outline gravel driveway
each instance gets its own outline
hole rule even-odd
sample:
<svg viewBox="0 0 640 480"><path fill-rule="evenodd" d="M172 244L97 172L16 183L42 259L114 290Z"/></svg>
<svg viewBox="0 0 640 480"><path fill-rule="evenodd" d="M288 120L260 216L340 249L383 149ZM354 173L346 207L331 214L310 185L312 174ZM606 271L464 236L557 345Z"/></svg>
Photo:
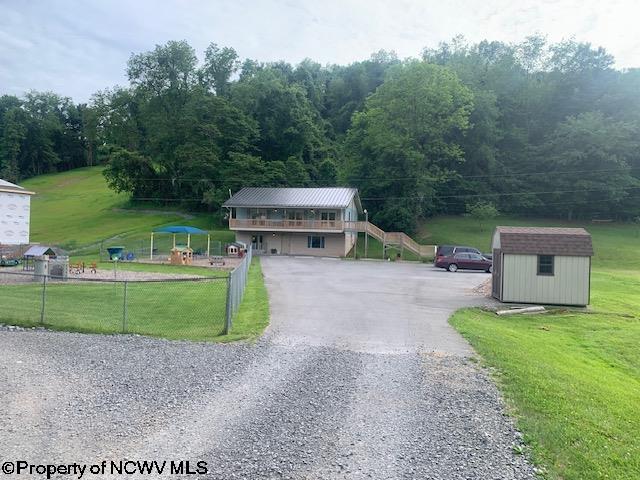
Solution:
<svg viewBox="0 0 640 480"><path fill-rule="evenodd" d="M468 348L443 321L454 306L483 302L469 291L487 277L481 274L441 274L428 266L279 258L264 260L264 269L272 299L273 324L258 344L215 345L168 341L130 336L103 336L37 331L0 331L0 458L44 462L72 462L95 463L104 459L203 460L209 465L207 478L384 479L534 479L531 466L512 449L520 441L504 411L496 388L468 354ZM402 305L395 314L386 306L397 290L386 287L408 277L425 282L416 291L402 290ZM446 302L426 294L430 292L458 294L460 303L447 307ZM344 274L355 280L357 294L339 289ZM311 304L297 299L304 293L328 297ZM373 280L379 286L375 294L368 294L366 285ZM339 296L352 296L337 308Z"/></svg>

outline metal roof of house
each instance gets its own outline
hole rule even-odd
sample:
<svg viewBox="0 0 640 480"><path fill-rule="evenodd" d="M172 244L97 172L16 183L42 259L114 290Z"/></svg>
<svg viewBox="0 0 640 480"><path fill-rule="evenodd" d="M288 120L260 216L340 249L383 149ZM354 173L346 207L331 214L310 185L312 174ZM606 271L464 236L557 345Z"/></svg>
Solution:
<svg viewBox="0 0 640 480"><path fill-rule="evenodd" d="M503 253L514 254L553 255L580 256L593 256L592 236L583 228L534 227L516 227L500 226L495 229L500 234L500 248Z"/></svg>
<svg viewBox="0 0 640 480"><path fill-rule="evenodd" d="M34 192L29 191L20 186L4 180L0 179L0 191L12 193L17 193L29 195L33 195Z"/></svg>
<svg viewBox="0 0 640 480"><path fill-rule="evenodd" d="M226 207L258 207L281 208L289 207L294 208L347 208L354 198L358 209L362 211L357 189L340 187L322 188L282 188L248 187L241 189L222 205Z"/></svg>

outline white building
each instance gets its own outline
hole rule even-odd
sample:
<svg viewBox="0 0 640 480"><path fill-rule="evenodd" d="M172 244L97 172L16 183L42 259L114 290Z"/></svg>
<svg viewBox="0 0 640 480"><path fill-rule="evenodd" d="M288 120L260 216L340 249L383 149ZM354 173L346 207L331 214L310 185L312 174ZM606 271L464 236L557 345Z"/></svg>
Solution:
<svg viewBox="0 0 640 480"><path fill-rule="evenodd" d="M19 186L0 179L0 245L12 245L29 244L30 220L30 199L34 192L29 191Z"/></svg>

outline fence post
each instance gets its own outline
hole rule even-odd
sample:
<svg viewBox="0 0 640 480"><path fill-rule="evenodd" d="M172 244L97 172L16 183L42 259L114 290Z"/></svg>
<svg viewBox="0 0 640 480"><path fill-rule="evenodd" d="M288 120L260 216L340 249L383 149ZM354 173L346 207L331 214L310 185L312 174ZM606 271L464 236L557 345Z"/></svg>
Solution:
<svg viewBox="0 0 640 480"><path fill-rule="evenodd" d="M123 321L122 334L126 333L127 329L127 287L128 283L125 279L124 283L123 302Z"/></svg>
<svg viewBox="0 0 640 480"><path fill-rule="evenodd" d="M231 327L231 304L232 298L231 300L232 277L232 273L230 272L227 278L227 286L226 307L226 311L224 332L225 336L229 334Z"/></svg>
<svg viewBox="0 0 640 480"><path fill-rule="evenodd" d="M45 316L46 292L47 276L45 275L44 274L43 279L42 297L41 306L41 313L40 324L44 326Z"/></svg>

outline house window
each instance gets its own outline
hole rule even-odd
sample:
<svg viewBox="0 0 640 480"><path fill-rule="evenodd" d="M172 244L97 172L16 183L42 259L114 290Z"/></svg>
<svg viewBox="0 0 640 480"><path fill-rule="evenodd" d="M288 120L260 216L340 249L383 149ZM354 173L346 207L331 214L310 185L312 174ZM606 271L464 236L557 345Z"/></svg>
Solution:
<svg viewBox="0 0 640 480"><path fill-rule="evenodd" d="M321 212L321 220L324 221L335 221L336 219L336 213L334 212Z"/></svg>
<svg viewBox="0 0 640 480"><path fill-rule="evenodd" d="M249 212L250 212L250 218L255 220L256 219L266 219L267 217L267 213L266 209L255 208L251 208Z"/></svg>
<svg viewBox="0 0 640 480"><path fill-rule="evenodd" d="M554 256L548 255L538 255L538 275L553 276L554 274Z"/></svg>
<svg viewBox="0 0 640 480"><path fill-rule="evenodd" d="M325 237L323 236L308 236L308 248L325 248Z"/></svg>

